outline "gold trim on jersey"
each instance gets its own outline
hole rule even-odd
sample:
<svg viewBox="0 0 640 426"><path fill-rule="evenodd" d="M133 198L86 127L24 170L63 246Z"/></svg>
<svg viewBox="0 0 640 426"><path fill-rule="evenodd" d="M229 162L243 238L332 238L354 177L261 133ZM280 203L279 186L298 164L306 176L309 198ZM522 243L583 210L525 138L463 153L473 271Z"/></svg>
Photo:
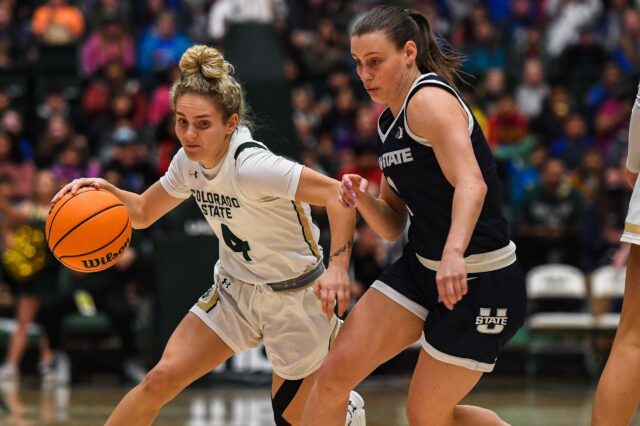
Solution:
<svg viewBox="0 0 640 426"><path fill-rule="evenodd" d="M330 350L333 346L337 337L338 333L342 326L342 321L338 318L330 336L328 349Z"/></svg>
<svg viewBox="0 0 640 426"><path fill-rule="evenodd" d="M314 256L319 260L321 259L320 251L318 245L314 239L310 224L310 221L305 212L300 202L296 201L292 201L293 204L298 217L298 219L303 231L303 235L305 240L309 246Z"/></svg>
<svg viewBox="0 0 640 426"><path fill-rule="evenodd" d="M640 234L640 225L627 222L625 222L624 232L627 232L635 234Z"/></svg>

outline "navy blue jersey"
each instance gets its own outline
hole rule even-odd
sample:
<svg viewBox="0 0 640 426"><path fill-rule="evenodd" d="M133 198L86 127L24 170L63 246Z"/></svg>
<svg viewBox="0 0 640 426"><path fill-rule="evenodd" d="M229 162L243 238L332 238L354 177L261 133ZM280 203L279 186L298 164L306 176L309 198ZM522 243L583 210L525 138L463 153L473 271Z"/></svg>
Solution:
<svg viewBox="0 0 640 426"><path fill-rule="evenodd" d="M409 243L417 254L428 259L437 260L441 258L451 223L454 188L447 180L428 141L421 138L411 132L407 123L405 112L408 102L419 89L427 85L432 85L443 88L457 98L465 110L469 118L469 129L474 153L487 186L487 192L479 218L464 256L494 251L509 244L508 224L502 212L499 183L496 171L496 166L484 135L470 109L459 96L453 87L435 73L430 73L421 76L415 81L407 96L403 108L395 118L388 107L379 118L378 129L381 140L379 152L379 164L388 183L406 204L410 215Z"/></svg>

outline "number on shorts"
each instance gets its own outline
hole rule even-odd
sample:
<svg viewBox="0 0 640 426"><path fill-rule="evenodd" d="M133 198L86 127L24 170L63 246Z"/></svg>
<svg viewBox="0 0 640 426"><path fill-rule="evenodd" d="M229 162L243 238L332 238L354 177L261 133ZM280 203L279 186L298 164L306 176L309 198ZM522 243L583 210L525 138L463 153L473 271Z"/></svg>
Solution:
<svg viewBox="0 0 640 426"><path fill-rule="evenodd" d="M248 253L250 249L249 243L237 237L225 224L221 224L221 228L224 241L231 250L235 252L242 252L243 256L246 261L252 261L252 260Z"/></svg>

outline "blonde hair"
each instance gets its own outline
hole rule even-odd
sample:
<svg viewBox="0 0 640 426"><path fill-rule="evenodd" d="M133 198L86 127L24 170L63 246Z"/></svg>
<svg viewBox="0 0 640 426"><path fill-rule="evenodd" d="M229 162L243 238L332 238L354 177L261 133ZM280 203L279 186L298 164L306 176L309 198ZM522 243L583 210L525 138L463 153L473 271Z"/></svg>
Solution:
<svg viewBox="0 0 640 426"><path fill-rule="evenodd" d="M232 75L234 71L233 66L225 60L223 56L217 49L203 45L193 45L182 55L179 65L181 72L181 77L174 82L170 91L170 97L174 111L178 100L184 94L195 94L203 96L209 99L221 108L223 117L226 121L234 113L238 114L240 121L244 126L248 124L245 117L246 109L242 87Z"/></svg>

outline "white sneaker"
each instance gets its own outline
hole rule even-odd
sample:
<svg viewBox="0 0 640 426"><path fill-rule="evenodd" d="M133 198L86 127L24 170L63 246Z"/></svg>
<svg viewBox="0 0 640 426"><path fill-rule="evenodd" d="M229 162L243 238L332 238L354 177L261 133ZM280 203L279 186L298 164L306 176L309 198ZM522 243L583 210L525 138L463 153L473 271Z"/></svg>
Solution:
<svg viewBox="0 0 640 426"><path fill-rule="evenodd" d="M350 393L346 419L345 426L366 426L366 421L364 405L364 401L362 397L355 391L351 391Z"/></svg>
<svg viewBox="0 0 640 426"><path fill-rule="evenodd" d="M41 379L41 384L42 388L47 389L52 388L56 383L56 371L54 362L50 364L38 363L38 371L40 375Z"/></svg>
<svg viewBox="0 0 640 426"><path fill-rule="evenodd" d="M6 363L0 366L0 382L18 382L20 377L19 372L17 368L10 364Z"/></svg>
<svg viewBox="0 0 640 426"><path fill-rule="evenodd" d="M66 385L70 383L71 379L71 365L69 357L65 352L61 351L57 351L55 354L55 383L58 385Z"/></svg>

